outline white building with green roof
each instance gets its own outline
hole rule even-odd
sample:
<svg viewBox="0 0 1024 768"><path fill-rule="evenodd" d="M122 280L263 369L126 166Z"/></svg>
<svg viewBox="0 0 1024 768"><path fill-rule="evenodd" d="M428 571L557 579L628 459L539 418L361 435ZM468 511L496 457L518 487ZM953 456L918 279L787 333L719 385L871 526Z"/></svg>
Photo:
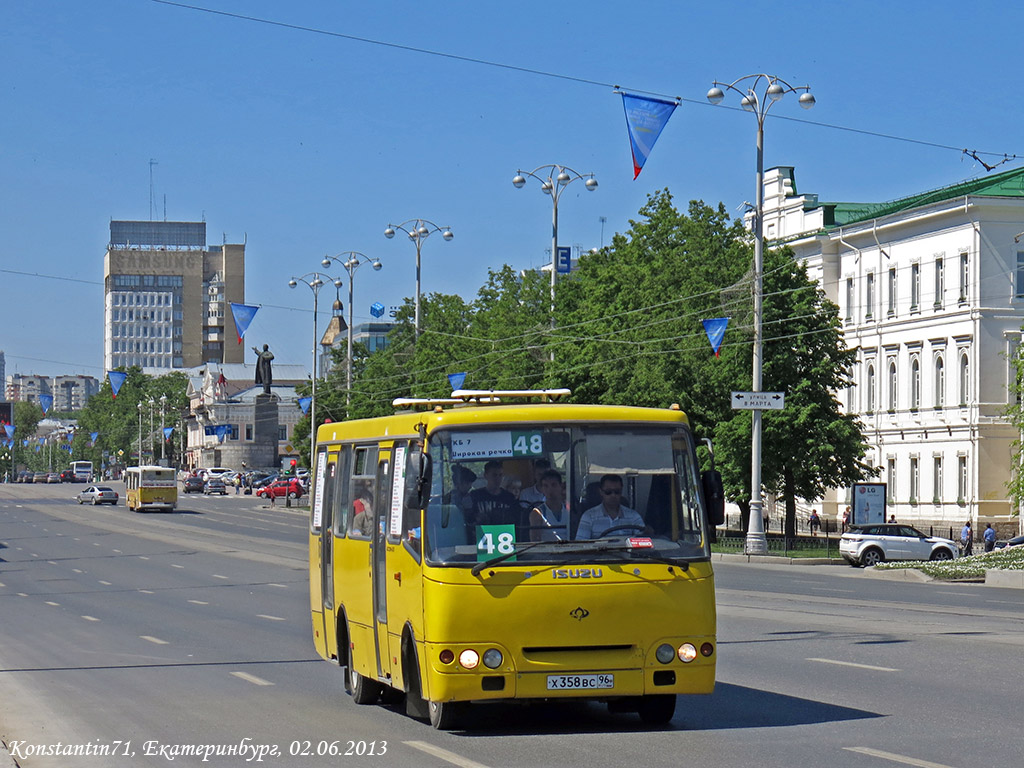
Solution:
<svg viewBox="0 0 1024 768"><path fill-rule="evenodd" d="M1024 169L1015 169L881 204L828 203L796 191L793 168L770 169L765 176L765 236L770 245L789 245L841 311L847 342L859 353L851 377L854 385L838 395L845 408L861 417L869 447L868 460L881 470L878 480L886 482L890 513L901 522L958 530L966 519L972 520L976 532L990 521L1003 533L1018 529L1020 517L1009 500L1006 484L1012 472L1012 443L1017 436L1004 413L1015 397L1008 386L1013 376L1010 360L1016 353L1024 323L1024 242L1024 176ZM821 504L826 515L835 515L848 503L849 489L842 489Z"/></svg>

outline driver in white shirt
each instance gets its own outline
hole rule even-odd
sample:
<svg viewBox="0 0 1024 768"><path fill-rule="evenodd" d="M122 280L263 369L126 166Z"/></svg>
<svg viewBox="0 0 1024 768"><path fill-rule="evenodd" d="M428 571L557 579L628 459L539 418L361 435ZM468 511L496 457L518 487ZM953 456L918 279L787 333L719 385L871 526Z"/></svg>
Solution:
<svg viewBox="0 0 1024 768"><path fill-rule="evenodd" d="M581 517L575 538L578 540L600 538L609 530L623 526L617 533L624 535L640 535L646 531L646 525L642 517L635 510L622 506L623 480L618 474L608 474L601 477L600 488L602 496L602 503L584 512Z"/></svg>

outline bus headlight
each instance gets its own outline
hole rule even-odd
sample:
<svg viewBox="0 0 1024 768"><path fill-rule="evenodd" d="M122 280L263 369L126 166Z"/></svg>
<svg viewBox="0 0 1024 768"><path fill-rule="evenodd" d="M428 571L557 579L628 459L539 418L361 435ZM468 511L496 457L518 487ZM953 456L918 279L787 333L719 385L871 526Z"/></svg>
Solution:
<svg viewBox="0 0 1024 768"><path fill-rule="evenodd" d="M673 659L675 655L675 651L671 645L667 644L661 644L656 650L656 657L658 661L664 664L670 663Z"/></svg>
<svg viewBox="0 0 1024 768"><path fill-rule="evenodd" d="M502 653L498 650L493 648L487 650L483 655L483 664L490 669L495 669L502 665L503 659Z"/></svg>
<svg viewBox="0 0 1024 768"><path fill-rule="evenodd" d="M478 666L480 659L479 655L475 650L467 649L461 652L459 656L459 662L462 667L466 669L473 669Z"/></svg>
<svg viewBox="0 0 1024 768"><path fill-rule="evenodd" d="M697 655L697 651L693 644L685 643L678 647L678 656L680 660L685 663L693 662Z"/></svg>

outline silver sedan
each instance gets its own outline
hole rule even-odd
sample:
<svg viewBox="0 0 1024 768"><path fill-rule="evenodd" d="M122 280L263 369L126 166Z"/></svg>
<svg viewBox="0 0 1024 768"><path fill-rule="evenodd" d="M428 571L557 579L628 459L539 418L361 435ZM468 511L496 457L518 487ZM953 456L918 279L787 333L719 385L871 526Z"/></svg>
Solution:
<svg viewBox="0 0 1024 768"><path fill-rule="evenodd" d="M118 501L118 494L111 488L103 486L89 486L74 497L79 504L88 503L95 505L107 503L113 505L117 505Z"/></svg>

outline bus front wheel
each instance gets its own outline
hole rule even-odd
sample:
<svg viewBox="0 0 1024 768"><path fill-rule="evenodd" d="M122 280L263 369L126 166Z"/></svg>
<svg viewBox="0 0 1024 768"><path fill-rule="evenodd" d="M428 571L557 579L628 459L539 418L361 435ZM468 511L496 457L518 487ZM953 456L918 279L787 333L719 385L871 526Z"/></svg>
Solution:
<svg viewBox="0 0 1024 768"><path fill-rule="evenodd" d="M464 717L465 704L461 702L440 702L430 701L428 705L430 722L433 727L438 730L453 730Z"/></svg>
<svg viewBox="0 0 1024 768"><path fill-rule="evenodd" d="M642 721L649 725L664 725L671 721L676 707L676 696L668 694L644 695L638 705L638 713Z"/></svg>
<svg viewBox="0 0 1024 768"><path fill-rule="evenodd" d="M347 668L348 688L354 702L361 705L376 703L381 691L380 683L368 679L355 670L353 652L351 643L349 647Z"/></svg>

